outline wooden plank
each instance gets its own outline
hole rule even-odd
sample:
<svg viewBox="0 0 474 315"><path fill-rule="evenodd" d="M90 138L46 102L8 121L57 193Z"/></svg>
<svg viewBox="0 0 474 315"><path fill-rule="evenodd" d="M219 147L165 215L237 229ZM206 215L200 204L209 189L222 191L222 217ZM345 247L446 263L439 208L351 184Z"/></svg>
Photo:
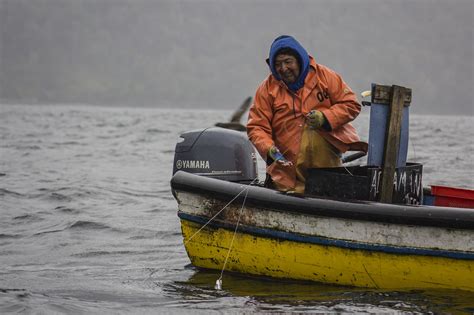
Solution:
<svg viewBox="0 0 474 315"><path fill-rule="evenodd" d="M386 132L386 136L384 152L384 161L382 173L380 200L381 202L390 203L392 202L394 176L395 172L400 142L400 138L401 130L404 101L406 99L407 89L403 87L395 85L391 87L391 95L390 108L388 116L388 122Z"/></svg>
<svg viewBox="0 0 474 315"><path fill-rule="evenodd" d="M391 103L392 95L392 86L376 85L375 85L372 92L372 98L371 102L373 103L382 104L389 104ZM411 102L412 94L412 90L408 88L405 88L406 92L404 96L404 106L409 106Z"/></svg>

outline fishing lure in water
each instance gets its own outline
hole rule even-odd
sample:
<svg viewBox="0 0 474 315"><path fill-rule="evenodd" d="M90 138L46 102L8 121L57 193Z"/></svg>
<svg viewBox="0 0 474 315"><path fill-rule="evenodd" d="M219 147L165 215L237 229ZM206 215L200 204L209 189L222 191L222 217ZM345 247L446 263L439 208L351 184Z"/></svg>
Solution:
<svg viewBox="0 0 474 315"><path fill-rule="evenodd" d="M215 290L221 290L222 288L222 281L221 279L217 279L216 281L215 288L214 286Z"/></svg>

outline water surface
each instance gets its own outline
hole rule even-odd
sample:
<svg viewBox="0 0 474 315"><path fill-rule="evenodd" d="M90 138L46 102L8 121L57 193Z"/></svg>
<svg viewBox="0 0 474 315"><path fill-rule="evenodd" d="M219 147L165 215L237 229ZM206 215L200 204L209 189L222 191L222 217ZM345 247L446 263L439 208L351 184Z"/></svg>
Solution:
<svg viewBox="0 0 474 315"><path fill-rule="evenodd" d="M169 183L171 176L175 143L182 132L210 126L219 121L226 121L231 115L230 111L110 108L66 105L62 106L0 105L0 266L0 313L19 312L116 313L199 312L204 314L230 312L409 312L474 312L474 294L460 291L421 290L397 292L338 287L312 283L282 281L224 273L223 291L214 290L215 281L219 276L219 271L200 271L191 266L183 246L176 203L171 194ZM468 116L411 116L409 160L424 163L424 185L432 183L472 188L474 173L473 157L474 119ZM355 122L362 135L367 140L368 118L365 113Z"/></svg>

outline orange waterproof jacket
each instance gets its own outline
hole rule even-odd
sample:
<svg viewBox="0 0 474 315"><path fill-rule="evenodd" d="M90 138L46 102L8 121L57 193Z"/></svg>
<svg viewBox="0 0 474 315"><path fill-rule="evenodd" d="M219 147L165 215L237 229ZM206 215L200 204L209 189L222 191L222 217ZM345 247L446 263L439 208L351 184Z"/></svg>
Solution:
<svg viewBox="0 0 474 315"><path fill-rule="evenodd" d="M296 180L296 172L295 167L299 152L302 133L306 122L305 115L314 109L322 112L332 127L332 131L318 131L321 136L341 152L345 152L349 150L358 150L367 151L367 144L360 141L355 129L350 122L356 118L360 112L361 108L354 93L336 72L322 65L317 64L314 59L310 56L310 69L306 77L304 86L295 93L289 90L283 82L278 80L271 74L265 79L257 89L254 102L250 109L247 130L248 136L264 160L267 160L267 153L274 144L287 159L293 162L293 167L285 167L275 163L266 170L273 179L272 174L285 174L284 186L294 187Z"/></svg>

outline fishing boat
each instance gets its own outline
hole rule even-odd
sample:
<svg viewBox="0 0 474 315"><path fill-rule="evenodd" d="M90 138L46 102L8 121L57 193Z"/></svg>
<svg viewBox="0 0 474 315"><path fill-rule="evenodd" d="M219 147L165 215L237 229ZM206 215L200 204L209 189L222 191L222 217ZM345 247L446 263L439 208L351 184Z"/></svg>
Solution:
<svg viewBox="0 0 474 315"><path fill-rule="evenodd" d="M384 194L388 190L383 185L389 171L386 151L382 155L376 147L378 142L387 147L386 130L393 126L389 120L382 124L377 114L380 92L374 84L371 114L379 122L370 125L368 165L345 166L338 168L310 170L304 195L281 192L265 187L258 179L255 150L244 133L215 127L187 132L180 136L184 139L176 147L171 188L177 203L185 247L192 264L197 267L279 278L312 281L351 286L387 289L435 288L474 291L474 190L437 186L422 188L422 165L404 161L408 123L404 94L401 101L399 140L390 181L388 202ZM391 86L387 96L393 109L396 102L396 93ZM385 117L394 116L383 109ZM383 140L373 134L383 134Z"/></svg>

